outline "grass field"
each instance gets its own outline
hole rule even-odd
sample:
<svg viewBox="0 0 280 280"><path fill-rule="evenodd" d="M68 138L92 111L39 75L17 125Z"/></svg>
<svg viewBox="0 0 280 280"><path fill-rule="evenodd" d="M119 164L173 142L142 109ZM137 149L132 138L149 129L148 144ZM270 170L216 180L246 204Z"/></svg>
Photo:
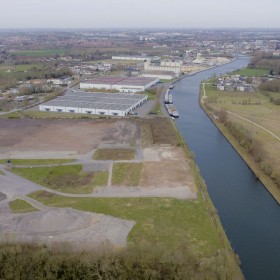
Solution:
<svg viewBox="0 0 280 280"><path fill-rule="evenodd" d="M96 172L86 173L82 171L82 165L68 165L66 166L45 167L23 168L14 168L13 172L18 175L28 179L34 182L54 190L67 193L91 193L94 187L107 185L108 177L108 172Z"/></svg>
<svg viewBox="0 0 280 280"><path fill-rule="evenodd" d="M265 69L253 68L246 68L233 72L233 74L237 74L243 76L251 77L253 76L257 77L258 76L262 76L269 73L269 71Z"/></svg>
<svg viewBox="0 0 280 280"><path fill-rule="evenodd" d="M132 149L99 149L97 150L96 150L93 156L93 159L96 160L131 160L135 158L135 151Z"/></svg>
<svg viewBox="0 0 280 280"><path fill-rule="evenodd" d="M13 165L43 165L54 164L58 164L69 163L74 161L74 159L10 159ZM7 160L8 159L1 159L0 162L0 164L5 164Z"/></svg>
<svg viewBox="0 0 280 280"><path fill-rule="evenodd" d="M143 163L115 163L113 167L112 183L113 185L126 186L139 186L140 181L141 177L142 167Z"/></svg>
<svg viewBox="0 0 280 280"><path fill-rule="evenodd" d="M5 64L0 64L0 86L3 87L10 84L11 84L12 87L17 81L21 80L25 80L27 76L34 77L39 77L37 78L43 77L45 73L43 70L43 64L25 64L21 65Z"/></svg>
<svg viewBox="0 0 280 280"><path fill-rule="evenodd" d="M28 56L39 57L52 56L59 55L63 55L67 52L66 51L65 49L36 49L34 50L18 50L14 52L15 55L22 56Z"/></svg>
<svg viewBox="0 0 280 280"><path fill-rule="evenodd" d="M24 200L18 199L9 202L9 206L13 214L14 213L23 213L37 211L39 210L37 209Z"/></svg>
<svg viewBox="0 0 280 280"><path fill-rule="evenodd" d="M128 237L128 241L137 244L141 243L160 244L169 249L176 249L184 240L188 246L193 247L200 253L211 253L216 250L222 248L214 226L209 218L207 211L202 200L189 201L179 200L168 198L68 198L59 196L44 192L36 192L29 196L49 206L58 207L70 207L81 210L110 215L124 219L133 220L137 222Z"/></svg>

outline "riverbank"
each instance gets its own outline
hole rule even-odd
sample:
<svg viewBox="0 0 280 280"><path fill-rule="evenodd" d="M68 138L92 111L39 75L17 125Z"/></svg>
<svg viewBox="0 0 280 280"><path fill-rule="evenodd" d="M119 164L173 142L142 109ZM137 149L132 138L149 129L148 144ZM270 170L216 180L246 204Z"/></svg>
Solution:
<svg viewBox="0 0 280 280"><path fill-rule="evenodd" d="M270 194L276 201L280 205L280 190L269 176L264 173L260 166L252 157L238 142L234 137L228 130L218 119L213 117L210 112L206 107L204 101L207 96L204 88L200 87L199 103L201 107L210 119L219 130L224 136L239 155L256 176L256 180L260 180Z"/></svg>
<svg viewBox="0 0 280 280"><path fill-rule="evenodd" d="M209 216L213 223L215 227L220 241L222 245L229 253L229 258L232 259L236 266L235 270L236 276L232 279L245 279L240 268L240 261L237 255L235 255L221 222L217 211L211 199L207 190L207 187L198 167L194 161L193 156L183 138L180 132L173 121L172 122L177 133L177 137L187 160L189 163L191 173L198 191L198 198L203 200L206 206Z"/></svg>

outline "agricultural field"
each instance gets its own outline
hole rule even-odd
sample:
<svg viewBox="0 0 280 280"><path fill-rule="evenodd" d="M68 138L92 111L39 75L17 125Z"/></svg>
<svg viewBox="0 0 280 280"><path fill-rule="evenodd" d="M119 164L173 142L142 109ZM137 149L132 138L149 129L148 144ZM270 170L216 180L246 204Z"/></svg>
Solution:
<svg viewBox="0 0 280 280"><path fill-rule="evenodd" d="M255 68L246 68L236 71L234 71L233 74L237 74L243 76L251 77L256 76L254 77L261 76L262 76L266 74L269 74L269 71L265 69Z"/></svg>
<svg viewBox="0 0 280 280"><path fill-rule="evenodd" d="M17 50L12 53L18 56L22 56L39 57L45 57L59 55L63 55L66 53L66 49L37 49L33 50Z"/></svg>

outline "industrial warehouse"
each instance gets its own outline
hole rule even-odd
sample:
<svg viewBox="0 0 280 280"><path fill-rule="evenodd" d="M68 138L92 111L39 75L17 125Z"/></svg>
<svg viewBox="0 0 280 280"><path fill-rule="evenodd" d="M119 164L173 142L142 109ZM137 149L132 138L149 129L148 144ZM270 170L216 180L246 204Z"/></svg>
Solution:
<svg viewBox="0 0 280 280"><path fill-rule="evenodd" d="M159 82L159 78L143 77L99 77L90 80L86 80L80 83L80 89L99 89L112 90L116 90L120 92L132 93L137 92L141 92L154 85Z"/></svg>
<svg viewBox="0 0 280 280"><path fill-rule="evenodd" d="M143 94L110 93L99 93L75 92L70 92L65 95L57 98L53 100L40 105L39 107L40 111L59 112L77 113L86 114L108 115L115 116L126 116L133 110L148 100L148 96Z"/></svg>

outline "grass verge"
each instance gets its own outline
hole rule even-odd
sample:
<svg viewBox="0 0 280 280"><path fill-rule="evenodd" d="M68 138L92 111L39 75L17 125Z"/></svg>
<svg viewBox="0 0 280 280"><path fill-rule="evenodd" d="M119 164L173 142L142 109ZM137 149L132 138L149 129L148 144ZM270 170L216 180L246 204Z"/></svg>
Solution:
<svg viewBox="0 0 280 280"><path fill-rule="evenodd" d="M95 160L131 160L135 158L135 151L132 149L97 149L93 156L94 161Z"/></svg>
<svg viewBox="0 0 280 280"><path fill-rule="evenodd" d="M143 164L141 163L115 163L113 167L112 183L113 185L126 186L139 186L140 181L141 177L142 168Z"/></svg>
<svg viewBox="0 0 280 280"><path fill-rule="evenodd" d="M58 164L69 163L75 161L74 159L10 159L13 165L43 165L54 164ZM7 159L1 159L0 162L0 164L5 164L7 161Z"/></svg>
<svg viewBox="0 0 280 280"><path fill-rule="evenodd" d="M107 185L108 177L108 172L94 172L86 173L82 171L82 165L69 165L65 166L46 167L24 168L14 168L13 171L16 174L34 182L54 190L67 193L91 193L94 187L99 186L103 186Z"/></svg>
<svg viewBox="0 0 280 280"><path fill-rule="evenodd" d="M14 213L23 213L37 211L39 210L37 209L30 204L24 200L18 199L17 199L10 202L9 201L9 206L13 214Z"/></svg>
<svg viewBox="0 0 280 280"><path fill-rule="evenodd" d="M29 195L33 198L46 205L56 207L71 207L80 210L106 214L124 219L136 221L136 225L129 235L128 241L135 244L144 243L163 245L167 248L174 249L178 247L182 240L188 240L189 247L193 247L201 253L211 253L223 247L218 237L214 226L208 216L208 213L202 200L189 201L166 198L72 198L64 197L42 191Z"/></svg>

